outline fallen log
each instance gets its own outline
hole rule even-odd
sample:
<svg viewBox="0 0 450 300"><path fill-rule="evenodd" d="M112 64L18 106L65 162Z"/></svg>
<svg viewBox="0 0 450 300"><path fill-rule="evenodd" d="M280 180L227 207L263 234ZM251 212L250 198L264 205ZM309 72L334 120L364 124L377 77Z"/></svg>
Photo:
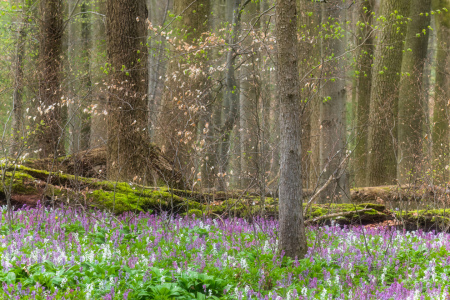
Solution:
<svg viewBox="0 0 450 300"><path fill-rule="evenodd" d="M367 209L358 210L352 211L335 213L321 216L311 219L305 221L305 225L308 225L320 222L321 221L338 217L345 217L350 216L355 214L364 213L369 211L373 211L373 209L369 208Z"/></svg>

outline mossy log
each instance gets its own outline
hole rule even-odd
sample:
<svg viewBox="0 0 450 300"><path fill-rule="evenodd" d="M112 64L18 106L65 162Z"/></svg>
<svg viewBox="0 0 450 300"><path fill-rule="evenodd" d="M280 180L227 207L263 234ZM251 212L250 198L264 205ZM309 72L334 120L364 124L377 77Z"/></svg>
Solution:
<svg viewBox="0 0 450 300"><path fill-rule="evenodd" d="M395 201L427 200L433 200L437 197L441 197L448 193L447 189L437 186L428 186L424 185L418 186L403 185L403 186L392 185L388 186L366 187L352 189L351 194L352 202L362 202L383 203Z"/></svg>
<svg viewBox="0 0 450 300"><path fill-rule="evenodd" d="M450 232L450 209L425 209L423 210L399 211L395 211L394 214L396 218L406 229L413 230L420 229L428 231L431 230L436 230L442 232Z"/></svg>
<svg viewBox="0 0 450 300"><path fill-rule="evenodd" d="M137 213L145 211L151 211L160 212L165 211L175 214L193 214L197 216L242 217L251 219L255 216L277 217L278 211L278 198L265 197L264 205L258 196L242 193L229 193L232 197L222 200L223 195L215 198L213 192L205 196L200 193L163 187L148 187L132 183L104 181L94 178L77 177L73 175L61 173L52 173L23 166L8 169L5 173L4 184L0 184L0 204L4 204L5 190L11 188L11 199L14 206L20 207L24 204L31 206L35 205L40 200L47 204L57 204L82 205L85 209L93 208L104 209L118 214L129 211ZM311 205L305 217L306 224L318 224L329 223L331 219L340 224L370 224L396 219L404 228L415 229L450 231L450 210L440 209L405 211L391 211L386 209L384 204L368 203ZM388 189L382 188L381 192L386 193Z"/></svg>

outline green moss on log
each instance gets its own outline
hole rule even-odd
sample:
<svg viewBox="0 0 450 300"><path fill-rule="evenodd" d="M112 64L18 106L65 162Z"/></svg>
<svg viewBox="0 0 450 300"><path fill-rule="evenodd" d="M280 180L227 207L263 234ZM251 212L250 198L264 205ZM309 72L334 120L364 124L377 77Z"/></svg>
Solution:
<svg viewBox="0 0 450 300"><path fill-rule="evenodd" d="M395 211L396 218L411 224L417 224L420 228L433 226L434 225L445 227L450 226L450 209L431 209L429 210L424 210L402 211Z"/></svg>
<svg viewBox="0 0 450 300"><path fill-rule="evenodd" d="M352 223L357 220L361 220L365 222L372 221L381 221L387 218L385 211L386 209L384 205L369 203L362 203L357 205L351 204L315 204L311 206L310 212L306 215L306 219L312 219L333 214L340 213L355 212L341 217L340 216L333 218L342 222L347 223ZM363 212L356 212L365 209L371 209Z"/></svg>
<svg viewBox="0 0 450 300"><path fill-rule="evenodd" d="M14 194L24 195L28 195L36 193L36 189L34 186L33 182L35 179L31 176L29 174L18 171L16 171L13 178L13 172L5 172L4 185L0 184L0 192L5 193L4 186L9 190L11 182L11 178L13 180L11 193Z"/></svg>

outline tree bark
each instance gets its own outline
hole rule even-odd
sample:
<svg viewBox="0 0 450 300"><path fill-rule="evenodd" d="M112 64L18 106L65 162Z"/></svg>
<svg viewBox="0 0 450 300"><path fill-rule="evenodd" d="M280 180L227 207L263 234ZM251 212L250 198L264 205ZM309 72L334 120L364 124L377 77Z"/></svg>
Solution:
<svg viewBox="0 0 450 300"><path fill-rule="evenodd" d="M25 54L26 24L26 16L24 13L18 21L16 47L13 67L14 77L13 106L13 114L12 133L13 137L9 151L10 156L16 156L18 151L19 151L21 142L23 142L21 138L26 135L26 130L24 127L23 93L24 78L23 65L23 58ZM25 6L21 9L26 10Z"/></svg>
<svg viewBox="0 0 450 300"><path fill-rule="evenodd" d="M210 101L201 117L199 125L200 130L199 135L200 143L203 144L202 149L203 152L201 169L202 187L210 189L216 187L217 180L224 180L226 172L222 173L218 171L220 168L219 163L220 139L220 130L218 130L222 124L223 97L224 91L221 86L217 89L211 90ZM211 13L212 17L211 24L211 32L216 35L220 35L220 30L226 20L226 0L218 0L216 1L211 1ZM226 59L219 49L213 49L209 55L213 61L212 66L216 68L224 63ZM213 83L223 79L224 73L217 70L211 74Z"/></svg>
<svg viewBox="0 0 450 300"><path fill-rule="evenodd" d="M61 89L60 90L61 70L62 32L63 31L62 14L62 4L61 0L43 0L41 3L41 15L39 61L39 104L38 109L40 113L38 135L37 139L40 150L39 154L42 159L51 155L64 155L64 124L62 124Z"/></svg>
<svg viewBox="0 0 450 300"><path fill-rule="evenodd" d="M231 20L232 28L231 36L228 42L231 46L227 54L226 69L227 67L225 81L226 87L226 91L224 99L224 111L223 115L224 123L221 129L222 138L220 145L219 172L223 174L228 171L230 159L230 142L233 129L235 126L238 115L239 107L239 91L237 84L235 73L235 64L237 56L237 47L236 43L241 30L241 15L244 8L243 4L241 0L228 0L231 2L232 6ZM223 191L226 190L226 177L219 178L219 190ZM228 7L231 7L230 2ZM240 174L240 171L235 173Z"/></svg>
<svg viewBox="0 0 450 300"><path fill-rule="evenodd" d="M298 66L297 37L297 9L295 0L277 0L276 13L276 33L278 49L278 88L280 103L281 152L279 206L279 250L284 252L288 257L302 259L307 251L307 245L302 208L301 153L301 130L300 91Z"/></svg>
<svg viewBox="0 0 450 300"><path fill-rule="evenodd" d="M431 0L414 0L411 4L411 20L408 24L405 47L403 56L401 72L402 76L399 89L398 120L398 156L397 177L400 184L412 183L411 181L417 179L418 173L421 168L420 164L424 164L423 157L423 127L424 117L426 112L424 102L422 88L424 68L427 55L429 35Z"/></svg>
<svg viewBox="0 0 450 300"><path fill-rule="evenodd" d="M401 65L403 53L403 43L406 33L406 19L409 15L410 0L386 0L381 3L380 11L380 15L385 16L387 22L380 24L381 30L375 52L373 72L373 78L371 90L370 114L368 140L368 155L367 182L369 186L374 186L392 184L396 182L397 123L398 101L398 86L400 79Z"/></svg>
<svg viewBox="0 0 450 300"><path fill-rule="evenodd" d="M145 0L107 0L107 29L108 55L111 71L110 86L108 100L108 124L107 159L108 179L124 181L133 180L150 181L147 167L153 163L150 161L152 148L150 144L147 131L147 98L148 78L146 41L147 31L146 19L148 15Z"/></svg>
<svg viewBox="0 0 450 300"><path fill-rule="evenodd" d="M437 18L438 14L431 14L430 26L434 29L428 32L428 45L427 56L425 61L423 78L422 89L422 96L424 100L423 104L425 113L424 116L425 117L423 125L424 149L425 156L424 159L424 164L425 168L432 168L433 163L432 144L432 115L431 113L434 101L434 90L435 76L431 76L435 73L436 67L437 39ZM440 0L432 0L431 8L434 9Z"/></svg>
<svg viewBox="0 0 450 300"><path fill-rule="evenodd" d="M374 49L373 16L375 0L367 0L360 3L358 9L359 21L357 27L357 39L356 43L359 47L355 71L356 81L356 101L357 105L356 110L356 130L357 134L355 152L355 174L356 186L366 186L367 156L368 134L367 136L369 117L370 99L370 95L372 80L372 68Z"/></svg>
<svg viewBox="0 0 450 300"><path fill-rule="evenodd" d="M322 57L325 62L323 66L325 78L321 91L324 100L320 102L320 168L321 172L320 185L324 184L333 173L343 174L337 177L319 196L319 203L327 203L331 201L345 202L349 202L349 186L348 177L345 171L340 170L341 161L345 158L345 153L346 133L345 114L346 94L344 76L344 60L341 56L344 54L346 41L345 36L342 32L335 32L334 24L344 24L346 19L345 10L340 8L341 0L333 0L326 3L323 9L322 26L326 26L326 30L331 30L325 33L327 37L322 40Z"/></svg>
<svg viewBox="0 0 450 300"><path fill-rule="evenodd" d="M302 171L303 180L308 180L308 182L303 182L304 187L308 187L314 189L319 186L320 166L320 104L318 92L319 92L320 75L321 71L318 67L320 64L320 43L318 43L323 3L300 0L300 20L301 24L299 24L301 38L299 44L299 54L301 59L299 60L300 76L303 79L300 84L303 113L302 118Z"/></svg>
<svg viewBox="0 0 450 300"><path fill-rule="evenodd" d="M449 178L448 170L450 151L449 147L450 139L449 137L450 133L449 125L450 119L449 105L448 101L450 96L450 54L450 18L449 13L443 13L437 16L438 26L437 41L436 68L435 99L433 117L432 137L433 147L432 151L433 157L433 169L437 173L433 174L437 183L441 183L448 182ZM439 8L445 7L450 11L450 1L446 0L440 0Z"/></svg>
<svg viewBox="0 0 450 300"><path fill-rule="evenodd" d="M318 89L316 85L317 71L313 71L319 63L320 57L319 45L317 42L319 25L321 21L320 4L309 1L300 0L299 3L299 28L300 38L298 50L301 58L299 61L300 77L304 79L300 83L301 96L302 102L302 150L302 179L304 188L308 188L316 186L318 177L314 176L319 169L318 158L318 152L314 154L313 147L319 146L318 135L313 135L313 131L316 132L319 128L318 119L319 105L316 97Z"/></svg>
<svg viewBox="0 0 450 300"><path fill-rule="evenodd" d="M68 108L69 114L70 152L75 153L85 150L89 147L90 133L90 125L89 116L85 111L89 104L91 99L90 90L91 85L90 76L90 61L89 57L90 43L90 22L86 2L79 3L75 0L69 1L69 14L72 14L72 19L68 21L68 47L69 99ZM79 13L81 14L79 18L73 17ZM76 4L80 4L79 8L75 7Z"/></svg>
<svg viewBox="0 0 450 300"><path fill-rule="evenodd" d="M148 101L149 109L149 133L151 141L155 140L158 126L157 122L160 111L161 101L164 86L163 79L165 75L167 67L167 62L164 56L164 51L167 45L165 37L164 35L155 36L153 31L149 30L149 71ZM147 0L149 11L149 20L154 28L158 28L158 26L164 26L168 12L173 8L173 0L167 0L162 1L158 0Z"/></svg>
<svg viewBox="0 0 450 300"><path fill-rule="evenodd" d="M90 77L92 97L92 107L93 107L90 119L90 124L89 147L92 148L102 147L106 145L107 137L107 101L105 79L105 72L109 72L104 68L107 61L104 57L106 53L106 15L106 0L97 0L92 6L93 10L100 14L91 14L92 38L91 44L90 59L91 70L90 71Z"/></svg>
<svg viewBox="0 0 450 300"><path fill-rule="evenodd" d="M250 23L256 12L258 11L256 3L249 3L246 10L243 13L243 22L246 26L242 33L244 39L242 43L243 48L242 63L240 69L239 116L240 150L241 180L240 187L244 189L249 188L251 184L256 182L257 160L258 155L257 150L257 140L258 130L256 125L258 116L257 109L258 102L257 95L257 89L258 83L256 78L255 65L254 59L256 54L253 47L253 41L252 27Z"/></svg>

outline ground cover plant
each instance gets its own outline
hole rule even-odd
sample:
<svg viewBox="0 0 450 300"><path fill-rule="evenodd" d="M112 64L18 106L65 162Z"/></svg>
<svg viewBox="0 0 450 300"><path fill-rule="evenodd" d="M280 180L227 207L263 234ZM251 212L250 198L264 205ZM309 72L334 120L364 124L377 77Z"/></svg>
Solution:
<svg viewBox="0 0 450 300"><path fill-rule="evenodd" d="M449 234L419 231L407 232L384 228L346 227L333 226L309 227L307 231L309 250L305 259L292 260L277 252L277 220L255 219L250 222L243 219L219 219L183 217L147 213L114 215L99 211L88 213L70 208L47 209L39 207L21 209L13 212L12 232L7 219L6 209L2 208L0 230L0 280L2 287L0 294L2 299L449 299L448 280L450 276L450 238Z"/></svg>

